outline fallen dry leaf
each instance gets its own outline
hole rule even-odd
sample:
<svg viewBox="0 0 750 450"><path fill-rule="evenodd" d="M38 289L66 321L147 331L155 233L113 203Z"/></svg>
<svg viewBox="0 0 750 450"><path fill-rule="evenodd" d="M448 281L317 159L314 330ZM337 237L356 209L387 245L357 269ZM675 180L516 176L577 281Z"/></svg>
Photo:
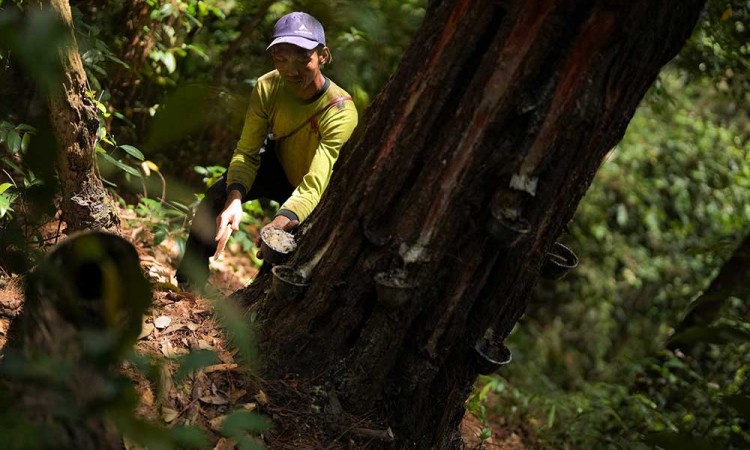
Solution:
<svg viewBox="0 0 750 450"><path fill-rule="evenodd" d="M150 323L143 323L142 328L142 330L138 338L139 340L149 336L154 330L154 325Z"/></svg>
<svg viewBox="0 0 750 450"><path fill-rule="evenodd" d="M176 410L166 407L162 407L161 412L162 410L162 417L165 422L169 423L173 421L177 418L179 414Z"/></svg>
<svg viewBox="0 0 750 450"><path fill-rule="evenodd" d="M172 320L170 317L164 315L159 317L154 320L154 326L158 329L163 329L170 325Z"/></svg>
<svg viewBox="0 0 750 450"><path fill-rule="evenodd" d="M210 396L206 396L200 397L200 401L204 403L216 405L225 405L229 403L227 399L217 395L208 395Z"/></svg>
<svg viewBox="0 0 750 450"><path fill-rule="evenodd" d="M232 450L234 449L236 444L234 440L226 438L221 438L212 450Z"/></svg>
<svg viewBox="0 0 750 450"><path fill-rule="evenodd" d="M261 405L266 405L268 402L268 398L264 391L260 390L255 396L255 397Z"/></svg>
<svg viewBox="0 0 750 450"><path fill-rule="evenodd" d="M154 396L152 390L147 387L137 389L139 398L141 405L149 408L153 406L154 400Z"/></svg>
<svg viewBox="0 0 750 450"><path fill-rule="evenodd" d="M219 364L208 366L204 369L205 374L206 373L210 373L220 371L229 371L237 368L239 366L235 363L228 363L226 364Z"/></svg>
<svg viewBox="0 0 750 450"><path fill-rule="evenodd" d="M168 340L164 339L161 344L161 349L162 353L165 357L170 358L176 355L171 343Z"/></svg>
<svg viewBox="0 0 750 450"><path fill-rule="evenodd" d="M215 431L220 431L221 427L223 424L227 416L226 415L222 415L210 420L209 423L210 427Z"/></svg>

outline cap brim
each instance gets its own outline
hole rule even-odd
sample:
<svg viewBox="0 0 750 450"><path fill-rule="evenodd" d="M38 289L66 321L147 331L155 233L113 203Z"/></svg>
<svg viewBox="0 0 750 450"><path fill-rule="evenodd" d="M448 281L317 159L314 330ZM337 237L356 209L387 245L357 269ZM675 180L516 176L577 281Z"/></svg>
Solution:
<svg viewBox="0 0 750 450"><path fill-rule="evenodd" d="M267 50L276 45L282 43L286 43L294 45L303 48L307 50L311 50L317 47L320 43L316 41L297 36L282 36L273 40L266 50Z"/></svg>

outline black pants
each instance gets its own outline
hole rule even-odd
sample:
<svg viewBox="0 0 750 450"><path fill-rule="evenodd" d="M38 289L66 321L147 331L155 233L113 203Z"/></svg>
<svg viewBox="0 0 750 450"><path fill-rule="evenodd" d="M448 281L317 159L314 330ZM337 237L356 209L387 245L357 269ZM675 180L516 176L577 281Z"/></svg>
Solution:
<svg viewBox="0 0 750 450"><path fill-rule="evenodd" d="M216 218L223 210L227 199L226 172L220 179L208 188L194 215L190 229L183 258L177 269L176 276L178 283L188 283L199 289L205 286L209 273L209 257L215 253L217 245L215 238L217 230ZM261 161L256 178L249 192L242 198L242 202L263 198L274 200L281 204L292 194L294 188L288 181L274 150L261 150Z"/></svg>

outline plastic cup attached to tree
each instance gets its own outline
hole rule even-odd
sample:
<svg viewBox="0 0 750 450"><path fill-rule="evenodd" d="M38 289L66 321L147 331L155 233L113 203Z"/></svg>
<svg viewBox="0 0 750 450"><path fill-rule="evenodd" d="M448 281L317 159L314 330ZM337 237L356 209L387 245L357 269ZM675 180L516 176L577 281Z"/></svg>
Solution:
<svg viewBox="0 0 750 450"><path fill-rule="evenodd" d="M261 252L264 260L272 264L281 264L288 258L290 254L296 250L297 244L292 234L281 229L269 227L261 230Z"/></svg>

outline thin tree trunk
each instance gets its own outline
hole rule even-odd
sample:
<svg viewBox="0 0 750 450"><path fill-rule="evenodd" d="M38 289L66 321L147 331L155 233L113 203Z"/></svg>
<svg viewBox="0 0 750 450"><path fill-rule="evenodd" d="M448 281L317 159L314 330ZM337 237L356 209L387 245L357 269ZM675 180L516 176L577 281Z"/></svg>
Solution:
<svg viewBox="0 0 750 450"><path fill-rule="evenodd" d="M422 28L392 79L370 109L353 147L344 148L326 196L302 229L301 245L290 263L308 274L311 284L300 301L281 301L266 294L270 276L264 276L239 295L249 303L259 322L267 377L292 377L324 385L347 412L372 418L396 432L394 441L370 442L368 448L448 449L462 447L458 427L463 415L465 401L479 370L474 345L487 335L500 344L523 313L542 260L563 226L569 221L608 151L621 139L637 105L663 65L675 55L689 35L703 6L703 0L574 1L548 0L490 2L453 0L429 3ZM531 233L508 249L496 244L487 232L495 209L522 216L532 225ZM378 303L374 275L400 269L414 288L406 305L393 309Z"/></svg>
<svg viewBox="0 0 750 450"><path fill-rule="evenodd" d="M235 63L236 54L242 44L252 37L253 33L257 31L258 26L267 13L274 0L264 0L258 7L257 11L252 15L245 18L240 27L240 34L219 57L220 62L213 71L213 85L220 85L222 80L226 78L226 73L230 64Z"/></svg>
<svg viewBox="0 0 750 450"><path fill-rule="evenodd" d="M731 256L720 269L716 276L698 299L694 302L692 307L681 322L675 329L676 333L694 326L709 325L716 320L722 307L730 296L747 296L750 291L748 284L750 277L750 235L748 235L736 249Z"/></svg>
<svg viewBox="0 0 750 450"><path fill-rule="evenodd" d="M72 30L72 20L70 7L67 0L51 0L38 3L43 8L49 8L69 27L71 35L70 45L60 49L63 74L63 86L50 94L50 119L58 144L58 173L63 196L61 208L63 217L70 231L86 229L101 229L114 230L119 229L119 218L114 204L104 188L101 180L95 170L95 145L97 138L98 120L94 103L85 94L88 84Z"/></svg>

